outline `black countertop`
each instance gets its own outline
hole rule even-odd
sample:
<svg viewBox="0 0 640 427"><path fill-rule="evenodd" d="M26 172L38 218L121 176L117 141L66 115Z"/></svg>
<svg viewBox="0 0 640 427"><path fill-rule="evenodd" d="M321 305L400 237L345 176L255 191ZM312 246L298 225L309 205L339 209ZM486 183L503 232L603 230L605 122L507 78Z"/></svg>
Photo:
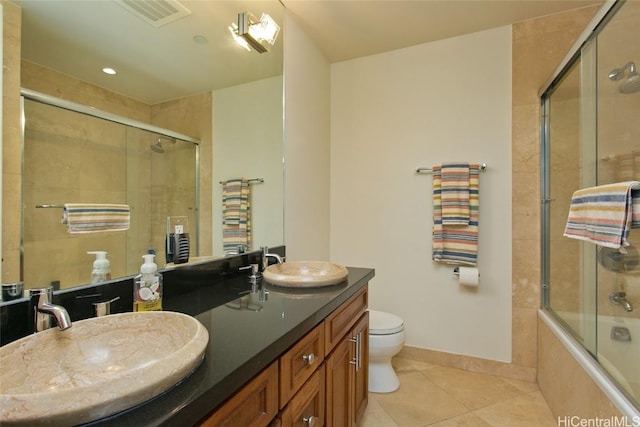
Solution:
<svg viewBox="0 0 640 427"><path fill-rule="evenodd" d="M113 426L187 426L195 424L271 363L339 306L371 280L375 273L373 269L350 267L347 281L342 284L312 291L296 290L292 291L267 285L263 285L269 292L267 302L259 302L259 294L248 293L249 287L246 276L231 278L206 286L184 286L184 292L174 289L164 294L163 310L182 312L193 316L205 326L209 333L209 342L203 362L193 373L177 386L148 402L126 411L86 425Z"/></svg>

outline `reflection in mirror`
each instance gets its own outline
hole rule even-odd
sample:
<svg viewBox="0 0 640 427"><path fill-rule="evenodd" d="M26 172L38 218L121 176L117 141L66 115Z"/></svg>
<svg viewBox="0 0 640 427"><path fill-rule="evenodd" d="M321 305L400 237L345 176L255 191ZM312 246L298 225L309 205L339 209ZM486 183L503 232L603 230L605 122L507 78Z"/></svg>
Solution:
<svg viewBox="0 0 640 427"><path fill-rule="evenodd" d="M22 58L10 58L18 66L20 86L200 139L198 177L192 188L175 191L199 196L199 210L189 208L191 232L197 233L199 248L191 247L193 260L222 256L222 188L219 181L242 177L264 179L264 183L252 187L253 247L283 244L282 79L282 31L268 53L258 54L238 46L227 29L240 12L268 13L283 27L283 6L277 1L180 1L191 13L165 25L153 26L113 2L39 1L13 0L21 10L22 36L4 41L22 48L5 50L22 54ZM3 230L3 254L12 254L20 248L13 243L25 238L24 254L4 258L3 283L25 281L25 288L46 285L60 280L62 287L89 283L92 258L84 250L108 250L114 279L138 272L142 254L150 247L159 248L160 267L164 264L164 233L156 230L139 234L133 229L150 228L157 218L136 224L133 215L130 230L125 233L126 246L115 248L110 233L98 233L91 238L107 238L104 242L87 243L76 251L85 258L70 260L60 245L51 253L47 247L33 252L30 239L47 224L61 234L59 213L44 209L27 213L36 204L54 203L49 197L39 200L21 200L19 189L4 191L4 205L24 208L23 226ZM127 143L128 147L147 148L140 171L132 171L132 161L123 162L109 171L106 185L95 194L102 200L118 179L125 182L129 192L134 184L134 172L153 175L137 194L142 200L152 196L141 192L165 192L164 184L195 168L184 166L173 151L190 143L160 142L165 154L151 152L152 142L157 143L157 135L133 136L146 142ZM100 149L63 150L83 166L100 164L100 150L109 150L122 129L103 131ZM45 277L36 272L52 271L50 267L30 258L32 253L43 254L60 264L69 262L81 268L67 276L57 272ZM60 176L47 176L52 181L85 180L74 166L69 169L48 166L49 172L59 172ZM4 140L4 153L20 153L20 140ZM164 207L151 205L147 208L156 216L166 218ZM105 64L117 69L117 76L108 76L99 71ZM83 132L75 123L62 133ZM72 195L79 196L87 193L79 188ZM180 199L179 205L196 206ZM23 185L29 183L23 170ZM79 199L66 197L61 203ZM42 218L43 224L31 224Z"/></svg>
<svg viewBox="0 0 640 427"><path fill-rule="evenodd" d="M152 248L157 255L159 264L165 257L165 242L167 216L186 216L190 224L197 229L197 144L168 136L26 99L24 103L24 211L23 260L24 282L33 286L53 286L57 288L67 288L90 282L95 250L107 252L112 277L120 277L136 273L141 263L140 256ZM83 233L71 233L69 227L61 223L64 205L70 203L113 204L127 205L130 211L128 231L106 231ZM197 249L197 241L192 241L192 247Z"/></svg>

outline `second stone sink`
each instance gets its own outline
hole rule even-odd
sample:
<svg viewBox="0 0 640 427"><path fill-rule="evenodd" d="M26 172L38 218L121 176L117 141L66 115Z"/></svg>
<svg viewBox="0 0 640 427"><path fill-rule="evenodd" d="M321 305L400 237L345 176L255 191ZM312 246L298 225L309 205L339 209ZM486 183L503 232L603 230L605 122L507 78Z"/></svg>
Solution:
<svg viewBox="0 0 640 427"><path fill-rule="evenodd" d="M0 347L0 424L61 426L82 424L114 414L142 403L168 390L193 372L202 361L209 337L206 329L193 317L176 312L139 312L117 314L74 322L71 328L63 331L56 328L37 333Z"/></svg>
<svg viewBox="0 0 640 427"><path fill-rule="evenodd" d="M317 287L334 285L342 282L348 277L348 271L345 266L329 262L319 261L293 261L280 264L275 264L268 267L264 270L263 275L264 280L269 283L280 286L300 288L307 287Z"/></svg>

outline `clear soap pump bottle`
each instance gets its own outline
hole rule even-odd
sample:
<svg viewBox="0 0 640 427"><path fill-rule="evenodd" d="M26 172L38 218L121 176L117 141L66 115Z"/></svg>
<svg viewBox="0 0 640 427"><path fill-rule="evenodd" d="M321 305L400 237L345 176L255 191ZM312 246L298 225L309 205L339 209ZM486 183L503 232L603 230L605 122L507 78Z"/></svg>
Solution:
<svg viewBox="0 0 640 427"><path fill-rule="evenodd" d="M151 253L141 256L145 260L140 269L140 274L135 277L134 280L133 312L143 311L157 311L162 310L162 276L157 271L157 266L154 262L155 253Z"/></svg>
<svg viewBox="0 0 640 427"><path fill-rule="evenodd" d="M110 267L110 263L107 257L107 251L90 251L86 253L97 256L93 263L93 267L91 275L91 284L97 283L111 279Z"/></svg>

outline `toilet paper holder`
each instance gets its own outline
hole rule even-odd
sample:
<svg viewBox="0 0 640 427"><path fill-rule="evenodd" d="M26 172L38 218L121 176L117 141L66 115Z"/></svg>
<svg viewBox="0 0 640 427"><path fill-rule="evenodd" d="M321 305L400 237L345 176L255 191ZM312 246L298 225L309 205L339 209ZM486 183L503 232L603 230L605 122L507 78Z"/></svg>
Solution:
<svg viewBox="0 0 640 427"><path fill-rule="evenodd" d="M453 275L458 276L460 275L459 267L455 267L453 270ZM478 271L478 276L480 276L480 274Z"/></svg>

